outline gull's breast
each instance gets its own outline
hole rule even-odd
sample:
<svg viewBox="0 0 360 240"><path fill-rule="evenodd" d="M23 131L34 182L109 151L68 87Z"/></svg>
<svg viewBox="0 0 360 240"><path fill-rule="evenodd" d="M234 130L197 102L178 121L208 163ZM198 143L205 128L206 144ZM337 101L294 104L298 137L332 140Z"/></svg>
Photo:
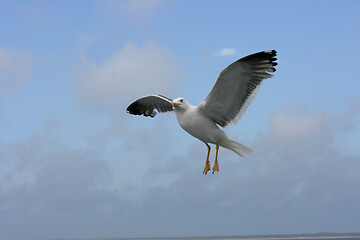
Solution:
<svg viewBox="0 0 360 240"><path fill-rule="evenodd" d="M217 126L215 122L198 112L197 108L194 107L184 112L176 113L177 118L180 125L186 132L204 142L216 144L222 139L227 138L226 134Z"/></svg>

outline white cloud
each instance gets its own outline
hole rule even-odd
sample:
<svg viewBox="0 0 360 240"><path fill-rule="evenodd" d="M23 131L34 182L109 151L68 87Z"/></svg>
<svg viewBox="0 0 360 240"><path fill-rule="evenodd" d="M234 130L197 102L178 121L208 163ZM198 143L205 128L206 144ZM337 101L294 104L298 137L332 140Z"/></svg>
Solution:
<svg viewBox="0 0 360 240"><path fill-rule="evenodd" d="M233 55L237 54L236 50L233 48L222 48L224 49L220 49L217 53L217 55L222 56L226 56Z"/></svg>
<svg viewBox="0 0 360 240"><path fill-rule="evenodd" d="M315 113L310 113L306 110L304 106L295 104L290 104L281 108L274 112L272 116L271 115L270 126L274 135L274 137L280 141L291 141L297 139L301 139L307 136L318 132L324 125L325 119L325 115L319 112Z"/></svg>
<svg viewBox="0 0 360 240"><path fill-rule="evenodd" d="M84 67L81 71L80 79L77 83L77 92L82 99L96 106L97 105L103 106L104 104L108 105L115 104L125 99L136 98L140 97L144 95L157 93L171 96L175 92L178 87L179 83L184 75L179 68L175 57L169 50L160 47L154 43L149 43L144 47L139 47L132 43L128 43L122 50L116 52L108 59L99 64L96 64L87 60Z"/></svg>
<svg viewBox="0 0 360 240"><path fill-rule="evenodd" d="M333 140L331 124L332 120L328 114L319 111L311 112L306 109L302 104L289 104L276 110L272 115L270 119L270 135L265 139L259 142L257 148L259 148L266 152L272 149L283 149L283 154L287 154L288 157L298 157L311 154L316 154L322 151L324 147Z"/></svg>
<svg viewBox="0 0 360 240"><path fill-rule="evenodd" d="M22 52L14 50L10 50L0 47L0 97L6 91L12 91L16 90L26 77L28 77L31 71L32 60L29 56Z"/></svg>

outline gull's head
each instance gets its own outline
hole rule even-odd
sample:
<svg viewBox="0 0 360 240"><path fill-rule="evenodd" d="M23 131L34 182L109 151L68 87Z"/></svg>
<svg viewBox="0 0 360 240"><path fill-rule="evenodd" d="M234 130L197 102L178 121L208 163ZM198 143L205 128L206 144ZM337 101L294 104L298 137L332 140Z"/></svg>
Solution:
<svg viewBox="0 0 360 240"><path fill-rule="evenodd" d="M173 100L172 103L173 107L176 109L180 109L185 108L187 107L189 103L183 98L177 98Z"/></svg>

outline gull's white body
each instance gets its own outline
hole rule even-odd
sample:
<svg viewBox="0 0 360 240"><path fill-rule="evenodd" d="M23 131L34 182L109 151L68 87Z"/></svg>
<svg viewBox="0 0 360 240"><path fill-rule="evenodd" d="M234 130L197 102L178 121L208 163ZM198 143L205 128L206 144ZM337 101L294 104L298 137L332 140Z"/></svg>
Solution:
<svg viewBox="0 0 360 240"><path fill-rule="evenodd" d="M199 113L197 107L189 104L188 106L182 108L176 107L175 111L177 119L181 127L191 135L206 143L216 144L223 140L227 138L226 134L216 125L216 123Z"/></svg>
<svg viewBox="0 0 360 240"><path fill-rule="evenodd" d="M221 130L215 122L204 115L199 111L198 106L194 106L190 104L183 98L178 98L173 101L174 103L178 103L179 105L175 107L175 111L177 119L181 127L187 132L194 137L197 138L206 144L208 143L215 144L220 146L231 150L241 156L251 153L251 149L229 138L223 130Z"/></svg>

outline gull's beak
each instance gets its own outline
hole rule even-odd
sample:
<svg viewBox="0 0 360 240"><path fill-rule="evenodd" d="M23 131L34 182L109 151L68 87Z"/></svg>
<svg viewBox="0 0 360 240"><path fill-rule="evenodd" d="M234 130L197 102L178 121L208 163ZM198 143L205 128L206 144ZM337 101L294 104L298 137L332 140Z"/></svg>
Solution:
<svg viewBox="0 0 360 240"><path fill-rule="evenodd" d="M175 107L181 105L179 103L173 102L172 101L172 106Z"/></svg>

